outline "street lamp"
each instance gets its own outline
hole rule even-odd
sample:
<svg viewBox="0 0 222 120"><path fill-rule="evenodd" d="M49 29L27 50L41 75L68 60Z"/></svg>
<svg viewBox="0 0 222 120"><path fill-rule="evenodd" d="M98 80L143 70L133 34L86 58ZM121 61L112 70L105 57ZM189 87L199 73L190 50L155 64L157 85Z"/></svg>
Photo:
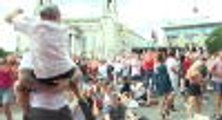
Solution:
<svg viewBox="0 0 222 120"><path fill-rule="evenodd" d="M39 5L44 5L44 4L43 0L40 0L39 3Z"/></svg>
<svg viewBox="0 0 222 120"><path fill-rule="evenodd" d="M53 0L39 0L39 5L41 6L47 3L50 3L51 5L52 1Z"/></svg>
<svg viewBox="0 0 222 120"><path fill-rule="evenodd" d="M113 0L107 0L107 8L110 9L110 5L112 4Z"/></svg>
<svg viewBox="0 0 222 120"><path fill-rule="evenodd" d="M197 0L194 0L194 6L192 10L194 14L198 14L199 13L199 9L197 5Z"/></svg>
<svg viewBox="0 0 222 120"><path fill-rule="evenodd" d="M20 50L20 43L21 39L19 35L16 35L16 54L19 54Z"/></svg>

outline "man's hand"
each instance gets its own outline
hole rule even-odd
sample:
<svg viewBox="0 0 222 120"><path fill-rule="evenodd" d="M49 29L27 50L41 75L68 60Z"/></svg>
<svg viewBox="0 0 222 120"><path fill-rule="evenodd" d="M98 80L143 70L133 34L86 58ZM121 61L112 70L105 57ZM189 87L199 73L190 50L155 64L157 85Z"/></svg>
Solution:
<svg viewBox="0 0 222 120"><path fill-rule="evenodd" d="M21 9L17 9L15 10L11 13L6 16L5 21L9 23L12 23L13 19L18 15L23 13L24 11Z"/></svg>

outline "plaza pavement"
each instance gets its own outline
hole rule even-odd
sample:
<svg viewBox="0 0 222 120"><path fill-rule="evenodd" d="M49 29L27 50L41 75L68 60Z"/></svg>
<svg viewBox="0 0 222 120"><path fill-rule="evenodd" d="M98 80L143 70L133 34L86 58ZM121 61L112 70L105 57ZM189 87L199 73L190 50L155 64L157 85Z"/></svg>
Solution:
<svg viewBox="0 0 222 120"><path fill-rule="evenodd" d="M161 120L160 111L159 106L154 106L152 107L141 107L134 110L137 114L139 116L143 116L147 118L147 120ZM182 97L177 97L176 102L176 104L177 112L173 112L171 116L170 120L191 120L189 119L188 119L186 114L185 103ZM213 93L207 95L208 99L209 98L206 102L206 100L202 103L204 104L203 109L202 115L207 116L212 116L213 112L213 96L211 94ZM22 120L21 117L21 112L18 107L14 106L13 105L12 111L13 109L13 116L14 120ZM5 120L5 119L2 113L0 113L0 120ZM196 118L195 120L197 120Z"/></svg>

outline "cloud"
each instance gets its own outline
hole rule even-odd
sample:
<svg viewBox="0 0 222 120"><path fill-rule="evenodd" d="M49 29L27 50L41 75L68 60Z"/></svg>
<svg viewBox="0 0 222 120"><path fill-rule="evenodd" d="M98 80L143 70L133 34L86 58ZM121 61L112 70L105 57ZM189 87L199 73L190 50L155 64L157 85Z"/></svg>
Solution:
<svg viewBox="0 0 222 120"><path fill-rule="evenodd" d="M11 26L6 24L4 21L5 16L10 12L17 8L23 8L26 12L28 14L32 14L33 9L36 4L34 2L36 1L32 0L0 0L0 40L1 42L0 47L6 49L4 50L13 51L16 49L16 35Z"/></svg>
<svg viewBox="0 0 222 120"><path fill-rule="evenodd" d="M195 18L204 18L205 16L209 16L210 18L215 20L218 19L222 19L220 13L221 10L222 12L222 6L221 8L222 1L220 0L119 0L118 11L119 9L119 20L126 25L133 29L138 33L147 38L151 35L148 35L152 28L158 26L161 22L166 21L170 21L174 22L176 20ZM193 12L193 8L198 6L199 10L199 14L194 14Z"/></svg>
<svg viewBox="0 0 222 120"><path fill-rule="evenodd" d="M93 18L102 16L103 12L103 7L101 6L102 7L98 6L93 6L89 4L85 4L78 3L74 4L71 4L60 6L62 13L63 17L66 18Z"/></svg>
<svg viewBox="0 0 222 120"><path fill-rule="evenodd" d="M174 20L191 18L203 16L210 16L211 19L216 20L222 20L220 13L222 10L222 0L117 0L119 21L143 36L149 39L150 35L149 34L153 27L158 26L161 22L165 20L169 20L174 21ZM97 17L102 16L104 8L104 0L51 0L58 4L62 9L63 16L66 18L86 18ZM28 14L32 14L37 4L37 0L0 0L0 27L3 22L3 18L5 14L14 8L22 7L26 10ZM195 6L199 8L199 15L193 14L192 10ZM3 35L5 34L0 34Z"/></svg>
<svg viewBox="0 0 222 120"><path fill-rule="evenodd" d="M1 30L0 35L0 42L1 40L0 48L3 48L8 51L14 51L16 47L16 38L15 34L10 26L6 24L1 24L0 27L0 32Z"/></svg>

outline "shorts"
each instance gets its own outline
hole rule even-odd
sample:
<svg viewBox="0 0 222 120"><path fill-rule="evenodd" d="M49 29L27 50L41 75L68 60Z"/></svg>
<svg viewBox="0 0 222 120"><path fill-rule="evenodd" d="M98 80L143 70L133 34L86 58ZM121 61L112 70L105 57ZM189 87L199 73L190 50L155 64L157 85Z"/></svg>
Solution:
<svg viewBox="0 0 222 120"><path fill-rule="evenodd" d="M222 94L222 83L213 81L213 83L214 91L220 94Z"/></svg>
<svg viewBox="0 0 222 120"><path fill-rule="evenodd" d="M188 88L187 87L187 91L188 95L195 96L201 96L202 94L201 90L201 86L197 84L190 84Z"/></svg>
<svg viewBox="0 0 222 120"><path fill-rule="evenodd" d="M73 69L67 71L67 72L60 74L59 75L48 78L36 78L36 77L34 73L33 71L32 73L34 77L34 79L35 77L37 81L44 84L49 85L57 85L57 83L55 83L55 81L60 80L67 79L71 79L73 77L75 70L75 68L71 68Z"/></svg>
<svg viewBox="0 0 222 120"><path fill-rule="evenodd" d="M11 89L0 89L0 103L1 105L5 105L13 102L13 97L14 99L13 92Z"/></svg>
<svg viewBox="0 0 222 120"><path fill-rule="evenodd" d="M136 76L131 76L131 80L137 81L141 81L142 79L140 75L134 75Z"/></svg>
<svg viewBox="0 0 222 120"><path fill-rule="evenodd" d="M122 71L118 72L117 71L116 76L119 78L123 76Z"/></svg>
<svg viewBox="0 0 222 120"><path fill-rule="evenodd" d="M72 120L72 115L71 111L68 106L65 106L63 107L58 110L50 110L42 108L32 108L31 107L30 112L28 116L29 120Z"/></svg>
<svg viewBox="0 0 222 120"><path fill-rule="evenodd" d="M109 114L111 109L111 106L107 105L104 105L102 109L102 114Z"/></svg>

